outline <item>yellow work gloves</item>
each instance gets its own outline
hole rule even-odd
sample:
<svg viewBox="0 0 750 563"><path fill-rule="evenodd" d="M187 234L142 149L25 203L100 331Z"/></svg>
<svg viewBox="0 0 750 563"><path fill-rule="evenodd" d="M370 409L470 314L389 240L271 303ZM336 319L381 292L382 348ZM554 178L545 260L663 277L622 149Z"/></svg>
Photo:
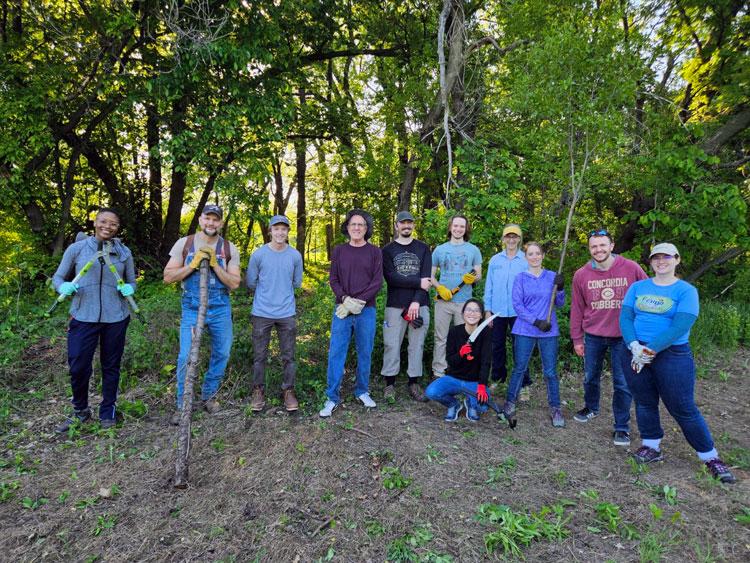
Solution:
<svg viewBox="0 0 750 563"><path fill-rule="evenodd" d="M445 301L449 301L453 298L453 294L450 289L443 285L438 285L436 289L438 296Z"/></svg>
<svg viewBox="0 0 750 563"><path fill-rule="evenodd" d="M477 279L477 277L475 273L471 272L466 272L468 273L463 274L462 279L463 283L467 285L471 285L474 284Z"/></svg>

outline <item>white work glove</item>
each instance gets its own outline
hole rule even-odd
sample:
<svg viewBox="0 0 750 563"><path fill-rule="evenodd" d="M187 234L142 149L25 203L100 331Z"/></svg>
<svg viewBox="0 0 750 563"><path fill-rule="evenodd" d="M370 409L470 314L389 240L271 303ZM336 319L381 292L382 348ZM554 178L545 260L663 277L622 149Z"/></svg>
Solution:
<svg viewBox="0 0 750 563"><path fill-rule="evenodd" d="M644 365L650 364L655 356L655 352L645 346L641 345L638 341L633 341L628 346L632 354L631 367L636 373L640 373Z"/></svg>
<svg viewBox="0 0 750 563"><path fill-rule="evenodd" d="M343 300L343 305L347 310L351 314L355 315L360 314L366 303L365 301L348 296Z"/></svg>
<svg viewBox="0 0 750 563"><path fill-rule="evenodd" d="M338 318L343 319L349 315L350 314L348 309L343 305L345 304L339 304L335 310L335 314Z"/></svg>

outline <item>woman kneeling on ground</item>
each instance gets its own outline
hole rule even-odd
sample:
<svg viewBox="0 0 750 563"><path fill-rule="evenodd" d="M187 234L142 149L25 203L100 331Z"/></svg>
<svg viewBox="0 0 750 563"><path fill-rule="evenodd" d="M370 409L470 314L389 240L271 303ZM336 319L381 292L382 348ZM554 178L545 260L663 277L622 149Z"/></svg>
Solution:
<svg viewBox="0 0 750 563"><path fill-rule="evenodd" d="M477 299L468 299L463 306L462 313L465 324L453 326L449 331L446 344L446 353L447 369L444 376L436 379L424 390L427 398L439 402L448 408L444 421L452 422L457 420L461 410L466 409L466 418L474 423L479 420L480 414L486 411L489 398L487 387L491 358L491 330L485 328L472 343L469 339L484 317L484 304ZM455 395L465 395L463 402L459 402Z"/></svg>
<svg viewBox="0 0 750 563"><path fill-rule="evenodd" d="M94 224L95 234L68 246L53 279L54 286L59 295L72 296L67 340L69 369L72 391L73 415L55 429L64 434L75 421L85 422L93 417L89 405L89 384L92 373L92 361L98 345L102 375L102 401L99 407L99 419L102 428L110 428L116 424L116 402L120 376L120 364L124 349L126 333L130 318L130 309L124 298L133 295L136 286L134 263L131 251L116 236L120 226L120 215L112 209L104 208L97 213ZM69 281L85 269L84 274L77 282ZM112 268L118 273L108 271Z"/></svg>
<svg viewBox="0 0 750 563"><path fill-rule="evenodd" d="M515 361L503 411L508 419L514 419L517 401L523 378L535 346L539 347L547 390L551 421L554 427L565 427L565 422L560 406L559 384L557 377L558 343L559 330L554 308L550 320L546 320L553 291L555 296L554 303L557 308L563 307L565 300L562 275L542 268L544 252L540 244L536 242L528 242L524 248L528 267L527 271L519 273L514 280L512 296L513 307L517 315L517 319L513 327Z"/></svg>
<svg viewBox="0 0 750 563"><path fill-rule="evenodd" d="M728 467L720 460L708 427L694 400L695 366L689 342L690 330L699 313L699 297L695 287L676 277L675 270L681 259L676 248L672 243L660 243L653 247L649 259L655 277L634 283L628 290L623 301L620 322L623 338L632 353L623 355L622 361L627 383L635 402L637 423L643 444L632 457L640 464L664 460L659 445L664 434L660 421L659 406L660 399L680 427L685 437L714 478L726 483L734 482L735 478Z"/></svg>

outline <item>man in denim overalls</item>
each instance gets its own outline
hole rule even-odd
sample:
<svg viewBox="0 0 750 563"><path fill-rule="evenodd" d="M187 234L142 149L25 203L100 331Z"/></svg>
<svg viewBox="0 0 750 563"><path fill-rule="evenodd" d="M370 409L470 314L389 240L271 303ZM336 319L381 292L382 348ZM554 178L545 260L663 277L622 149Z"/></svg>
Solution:
<svg viewBox="0 0 750 563"><path fill-rule="evenodd" d="M241 281L239 252L236 247L218 235L223 225L223 211L218 205L206 205L199 219L201 231L192 236L184 237L178 240L170 251L170 259L164 270L164 283L182 282L182 316L180 330L180 349L177 365L177 409L172 419L172 424L178 424L187 364L192 341L192 332L197 320L200 291L200 276L198 271L202 260L207 259L210 265L209 278L208 307L206 317L206 327L211 337L211 354L208 368L204 377L201 396L204 408L211 414L217 413L220 407L215 397L224 375L231 348L233 332L229 291L236 289Z"/></svg>

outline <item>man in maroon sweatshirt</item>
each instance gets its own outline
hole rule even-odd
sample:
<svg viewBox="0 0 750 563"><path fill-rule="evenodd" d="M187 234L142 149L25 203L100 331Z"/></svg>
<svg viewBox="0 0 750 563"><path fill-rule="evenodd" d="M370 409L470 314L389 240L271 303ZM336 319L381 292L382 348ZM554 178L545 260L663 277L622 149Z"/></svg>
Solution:
<svg viewBox="0 0 750 563"><path fill-rule="evenodd" d="M631 397L622 368L620 357L627 352L619 327L619 317L623 299L629 287L636 281L646 279L647 275L639 265L633 261L613 254L614 244L611 236L605 228L589 232L588 245L592 260L575 272L572 283L572 297L570 331L576 354L584 359L584 394L585 406L574 415L574 421L585 423L599 415L600 383L604 357L609 348L613 383L612 407L614 419L613 441L615 445L627 447L630 443L629 428Z"/></svg>

